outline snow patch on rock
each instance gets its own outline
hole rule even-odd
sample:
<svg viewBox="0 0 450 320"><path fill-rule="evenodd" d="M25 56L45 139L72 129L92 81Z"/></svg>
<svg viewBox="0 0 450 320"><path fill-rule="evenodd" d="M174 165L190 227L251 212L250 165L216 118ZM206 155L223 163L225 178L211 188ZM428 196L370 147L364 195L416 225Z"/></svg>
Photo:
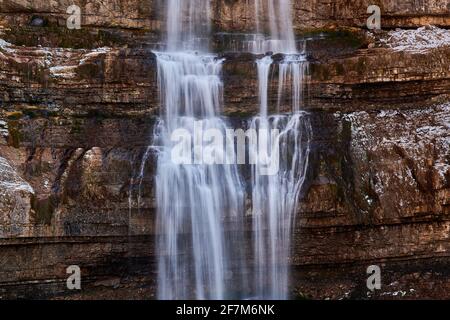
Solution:
<svg viewBox="0 0 450 320"><path fill-rule="evenodd" d="M93 50L83 56L84 57L80 60L79 65L85 64L88 59L96 57L101 54L105 54L111 51L111 48L107 47L102 47Z"/></svg>
<svg viewBox="0 0 450 320"><path fill-rule="evenodd" d="M30 184L29 184L18 175L17 174L12 166L5 159L0 157L0 196L6 195L6 192L18 192L22 191L34 194L34 191Z"/></svg>
<svg viewBox="0 0 450 320"><path fill-rule="evenodd" d="M433 26L425 26L417 29L409 30L397 29L388 33L387 37L383 39L380 39L381 43L395 51L423 52L431 49L446 46L450 46L450 30L443 29Z"/></svg>
<svg viewBox="0 0 450 320"><path fill-rule="evenodd" d="M51 76L55 78L59 78L70 79L75 77L76 75L76 71L75 73L76 66L55 66L50 68L50 72Z"/></svg>
<svg viewBox="0 0 450 320"><path fill-rule="evenodd" d="M15 51L16 50L10 47L14 46L10 43L5 41L6 40L0 39L0 49L8 53L14 53Z"/></svg>
<svg viewBox="0 0 450 320"><path fill-rule="evenodd" d="M0 120L0 137L4 137L4 138L8 137L8 125L6 121L2 120Z"/></svg>
<svg viewBox="0 0 450 320"><path fill-rule="evenodd" d="M102 54L106 54L112 49L107 47L103 47L92 50L88 51L83 51L80 59L77 64L67 65L56 65L50 67L50 73L53 78L72 79L77 76L76 69L90 60ZM62 62L65 60L59 57L58 61ZM56 53L60 56L63 56L63 53L60 52ZM55 61L54 57L53 58Z"/></svg>
<svg viewBox="0 0 450 320"><path fill-rule="evenodd" d="M355 112L342 115L338 113L335 117L350 122L352 154L361 167L360 169L364 179L376 194L379 201L391 210L393 206L398 208L399 212L413 214L420 209L420 194L417 190L420 183L428 183L433 190L443 193L441 197L445 197L445 190L450 172L450 111L450 102L425 108L381 110L377 112ZM395 200L385 196L400 186L408 192L399 195ZM367 204L372 205L371 198L366 195ZM373 156L378 154L378 158Z"/></svg>

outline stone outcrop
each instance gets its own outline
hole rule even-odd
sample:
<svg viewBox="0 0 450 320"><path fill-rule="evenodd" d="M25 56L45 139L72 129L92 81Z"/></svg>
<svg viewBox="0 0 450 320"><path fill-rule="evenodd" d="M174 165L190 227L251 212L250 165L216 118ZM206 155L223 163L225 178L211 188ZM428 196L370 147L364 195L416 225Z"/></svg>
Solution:
<svg viewBox="0 0 450 320"><path fill-rule="evenodd" d="M109 118L141 116L152 117L159 113L159 102L157 84L155 55L147 49L102 48L93 50L83 49L62 49L22 47L5 44L0 54L0 62L3 71L0 75L0 82L3 86L2 96L5 111L20 112L24 115L62 115L82 117L93 115ZM309 99L307 108L322 109L357 110L362 103L369 105L379 103L387 104L391 107L413 101L424 103L445 99L450 89L450 72L448 68L450 57L448 46L427 49L427 53L395 51L349 32L330 33L328 39L308 40L307 47L311 49L307 92L303 94ZM223 54L225 60L223 74L225 82L225 114L232 116L246 116L257 113L257 78L254 55L237 53ZM276 101L278 70L276 62L271 73L272 80L268 98ZM282 109L287 109L290 104L288 99ZM375 46L367 48L368 43Z"/></svg>
<svg viewBox="0 0 450 320"><path fill-rule="evenodd" d="M3 0L0 6L0 49L0 298L126 298L153 299L155 292L155 202L153 190L155 155L147 148L160 107L158 95L155 58L151 51L159 40L163 26L156 12L157 1L108 1L102 6L97 1L83 1L83 30L62 33L67 15L64 10L72 1L27 1ZM312 161L307 191L299 207L291 264L293 268L291 292L297 297L316 298L367 298L366 268L373 263L383 268L383 288L375 298L449 298L450 133L449 120L450 70L450 47L446 45L420 50L398 50L380 40L385 34L366 35L362 30L324 31L339 26L360 27L364 25L368 1L299 1L295 3L296 29L300 33L314 29L307 43L310 65L304 103L314 125ZM225 59L223 70L225 113L234 123L241 123L258 111L256 56L224 50L215 45ZM412 2L380 1L386 27L411 27L430 23L449 26L447 1L422 1L423 7ZM244 8L244 1L220 1L213 1L213 18L217 31L251 31L251 6ZM66 268L74 263L82 267L83 291L69 293L65 286ZM274 62L269 99L276 99L278 65ZM45 26L31 26L33 17L44 17ZM323 31L326 37L315 37Z"/></svg>
<svg viewBox="0 0 450 320"><path fill-rule="evenodd" d="M308 84L303 94L308 100L307 108L313 109L342 110L348 111L360 109L362 104L367 108L379 108L381 104L390 108L410 102L425 104L435 101L448 99L450 84L450 72L448 68L450 53L448 47L429 49L426 54L411 52L397 52L382 47L354 50L350 52L332 54L328 52L312 51L310 59ZM254 57L237 55L225 61L224 70L225 86L224 90L225 98L225 112L232 115L241 112L248 114L253 114L257 112L257 94L258 90L257 75L254 65ZM269 99L276 105L278 85L278 69L275 63L272 69L269 91ZM329 49L332 41L313 41L310 46L311 50L318 46ZM281 106L282 110L289 110L291 101L287 100ZM239 79L244 75L248 80L243 82ZM289 93L289 82L286 86Z"/></svg>

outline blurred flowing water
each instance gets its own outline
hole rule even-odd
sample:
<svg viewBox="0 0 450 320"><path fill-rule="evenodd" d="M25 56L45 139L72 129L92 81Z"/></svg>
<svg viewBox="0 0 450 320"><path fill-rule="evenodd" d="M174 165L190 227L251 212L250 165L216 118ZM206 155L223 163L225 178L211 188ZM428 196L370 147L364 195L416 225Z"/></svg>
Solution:
<svg viewBox="0 0 450 320"><path fill-rule="evenodd" d="M255 288L258 297L266 299L288 299L290 245L297 211L297 203L306 181L311 144L312 130L308 115L300 110L303 88L303 78L307 64L302 55L295 54L286 56L284 61L277 65L278 69L277 111L279 111L282 100L289 98L291 105L291 114L276 114L269 117L269 98L268 93L270 71L273 66L273 61L271 57L267 56L257 61L257 66L259 89L260 115L250 120L250 128L257 130L265 129L271 132L275 129L280 132L275 136L271 136L266 142L265 150L269 150L270 156L277 154L278 161L278 172L274 175L260 175L262 160L252 167L252 178L251 182L252 198L253 233L255 265L253 269ZM258 151L252 151L260 156L265 156Z"/></svg>
<svg viewBox="0 0 450 320"><path fill-rule="evenodd" d="M222 61L206 51L208 42L203 39L209 32L209 1L197 0L169 0L167 10L167 52L156 52L158 68L158 80L162 110L161 118L154 136L154 144L159 147L156 180L156 197L158 208L157 222L158 242L158 298L163 299L223 299L227 297L227 275L230 271L230 257L236 258L239 253L235 252L235 242L229 238L225 241L223 222L225 215L233 217L234 223L240 223L243 216L244 192L237 165L214 164L214 165L203 164L198 154L202 149L193 151L194 164L176 164L172 158L172 150L176 143L172 138L173 131L183 129L204 146L203 137L196 137L195 127L201 119L202 130L217 129L224 134L228 124L220 117L223 84L221 79Z"/></svg>
<svg viewBox="0 0 450 320"><path fill-rule="evenodd" d="M251 176L248 188L238 164L204 164L201 160L202 149L207 146L202 137L197 136L196 126L202 129L215 129L224 134L230 126L221 115L223 83L221 77L223 61L208 51L211 28L209 0L167 0L167 35L165 52L156 52L161 106L160 119L154 133L152 147L148 149L143 161L147 161L149 149L157 151L156 193L157 215L158 299L244 299L248 298L271 299L285 299L289 297L289 264L290 244L299 196L304 185L308 164L312 129L308 115L300 111L304 80L307 64L304 54L297 51L292 25L289 0L255 0L255 14L258 18L262 12L268 13L271 36L251 44L251 52L268 51L286 53L285 60L278 64L278 85L276 101L277 112L286 103L291 104L291 113L269 116L272 103L269 98L270 75L275 65L270 55L256 61L259 85L260 114L248 121L248 128L256 130L265 129L276 129L279 133L262 142L266 150L277 159L279 170L270 176L260 174L264 161L258 161L250 166ZM180 141L174 141L172 133L180 128L193 137L195 147L191 150L192 164L178 164L173 161L173 149ZM250 145L248 152L263 157L255 145ZM227 156L236 157L235 150L227 150ZM250 228L246 228L244 221L251 218ZM233 137L226 137L227 141L234 145ZM261 29L259 21L256 28Z"/></svg>

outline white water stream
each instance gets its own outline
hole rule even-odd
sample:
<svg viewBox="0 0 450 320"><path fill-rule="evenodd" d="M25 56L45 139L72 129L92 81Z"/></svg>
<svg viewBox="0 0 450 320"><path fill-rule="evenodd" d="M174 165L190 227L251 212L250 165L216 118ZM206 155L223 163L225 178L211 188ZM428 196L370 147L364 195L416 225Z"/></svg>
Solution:
<svg viewBox="0 0 450 320"><path fill-rule="evenodd" d="M161 116L153 138L153 149L158 150L156 181L158 280L158 299L216 299L237 298L288 299L289 270L288 266L293 226L299 195L305 182L310 149L311 127L307 115L300 111L306 63L303 56L297 52L292 25L290 4L288 0L255 0L256 15L268 13L271 36L252 43L252 52L272 51L290 54L279 65L277 99L269 99L270 75L273 64L272 58L267 56L257 61L259 87L260 115L249 121L249 129L277 129L281 132L267 141L266 150L279 150L279 172L270 176L259 175L260 163L252 165L250 187L245 189L241 170L237 164L202 164L194 162L200 150L192 150L193 164L175 164L171 152L176 144L171 133L181 128L190 133L201 145L206 143L194 132L199 119L203 130L212 128L224 133L229 126L221 116L223 85L221 75L223 61L208 53L210 26L210 9L208 0L167 0L167 50L156 53L161 106ZM274 100L278 110L287 103L291 104L291 114L269 116ZM251 244L248 243L245 225L246 212L251 214ZM250 209L248 202L246 210L246 198L251 200ZM249 146L249 152L258 153ZM253 256L253 263L246 262ZM144 158L148 158L149 148Z"/></svg>

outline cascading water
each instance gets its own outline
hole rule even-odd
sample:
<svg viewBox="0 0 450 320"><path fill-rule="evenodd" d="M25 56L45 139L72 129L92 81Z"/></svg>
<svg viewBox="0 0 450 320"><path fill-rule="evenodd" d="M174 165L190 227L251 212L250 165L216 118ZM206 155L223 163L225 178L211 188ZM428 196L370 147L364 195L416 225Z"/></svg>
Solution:
<svg viewBox="0 0 450 320"><path fill-rule="evenodd" d="M235 254L232 239L224 240L223 220L225 215L234 217L237 222L243 214L244 195L243 188L236 165L203 164L200 157L201 149L205 144L201 137L196 136L195 127L200 125L202 130L215 129L225 132L226 124L219 116L222 100L222 83L220 78L222 61L209 54L183 50L187 48L191 50L203 48L195 46L198 42L197 33L207 18L195 11L197 7L207 8L208 0L170 0L168 4L168 51L163 53L156 53L158 66L158 77L163 115L154 137L155 143L159 148L156 181L156 189L158 209L157 225L158 239L158 297L162 299L220 299L227 298L226 277L231 267L228 262ZM172 138L172 133L181 129L191 134L200 150L193 150L192 155L195 164L179 164L174 162L172 151L176 143ZM190 18L185 23L180 15L185 8Z"/></svg>
<svg viewBox="0 0 450 320"><path fill-rule="evenodd" d="M254 53L264 53L268 52L281 53L297 53L292 21L291 4L291 0L254 0L255 13L256 29L257 34L255 34L253 39L249 41L247 47ZM261 32L261 25L264 20L269 22L271 36L268 38L263 34ZM266 17L266 18L261 21L261 17Z"/></svg>
<svg viewBox="0 0 450 320"><path fill-rule="evenodd" d="M285 84L289 74L292 88L292 108L293 114L268 116L268 80L273 60L269 57L265 57L257 61L257 65L259 81L260 115L252 119L250 127L256 130L264 129L270 131L277 129L280 133L275 136L270 136L266 147L272 157L278 153L279 169L277 175L263 176L259 174L261 167L258 163L252 167L252 202L255 267L255 276L254 281L257 294L259 298L280 299L286 299L288 295L288 261L293 226L297 209L296 205L305 182L309 159L311 136L312 129L307 114L299 111L300 105L303 77L299 72L305 70L295 61L286 61L279 65L278 109L282 99L285 95ZM266 156L254 151L261 156Z"/></svg>
<svg viewBox="0 0 450 320"><path fill-rule="evenodd" d="M298 199L305 182L309 159L311 134L311 126L306 114L298 112L292 115L275 115L268 117L261 116L253 119L250 126L256 129L266 128L279 130L279 134L271 138L268 142L270 153L278 152L279 156L279 171L276 175L263 176L259 174L260 165L253 166L252 173L252 191L255 270L255 286L258 297L264 299L288 299L288 277L289 273L288 260L290 254L292 230L295 220Z"/></svg>
<svg viewBox="0 0 450 320"><path fill-rule="evenodd" d="M279 162L279 170L277 174L269 176L259 176L260 165L253 165L252 170L252 203L255 265L254 280L258 297L273 299L286 299L288 295L288 285L289 275L288 260L290 253L292 232L297 210L297 202L305 182L309 159L311 136L312 130L307 114L300 111L305 73L307 69L307 62L303 53L298 54L293 31L289 0L282 0L278 1L266 0L264 8L262 0L255 0L256 16L258 22L260 12L267 11L270 24L271 35L269 39L262 37L262 41L254 43L253 48L256 52L269 52L284 53L284 60L277 64L278 70L278 87L277 112L280 112L285 100L291 103L291 114L268 116L269 104L268 94L269 88L269 77L273 62L271 57L267 56L257 61L259 89L260 115L251 120L250 128L270 130L278 129L280 133L268 140L266 148L272 153L278 154ZM290 92L290 98L287 98L287 92ZM257 26L259 32L259 21Z"/></svg>
<svg viewBox="0 0 450 320"><path fill-rule="evenodd" d="M296 54L286 55L282 61L278 64L278 91L277 112L281 111L284 100L290 100L291 107L291 111L295 113L300 111L301 103L303 99L303 94L305 82L305 76L308 72L308 63L304 53ZM289 99L286 91L291 93ZM290 86L289 90L286 89Z"/></svg>
<svg viewBox="0 0 450 320"><path fill-rule="evenodd" d="M208 49L210 30L210 2L203 0L167 0L167 16L167 51L192 50L201 50L203 51Z"/></svg>
<svg viewBox="0 0 450 320"><path fill-rule="evenodd" d="M302 55L297 54L292 26L289 0L255 0L256 13L263 9L268 13L272 37L252 44L252 52L268 51L288 53L286 59L278 65L278 111L286 100L291 101L293 114L269 116L269 75L274 64L272 58L267 56L257 61L259 79L260 115L249 121L249 129L276 129L280 132L257 145L250 145L247 152L263 159L275 155L279 163L279 171L271 176L260 175L265 160L258 161L251 166L250 193L246 196L243 180L236 164L204 164L201 154L207 144L196 130L215 129L224 134L228 125L220 116L222 101L222 86L221 73L223 61L208 53L209 15L209 0L167 0L167 49L163 52L156 52L161 105L161 118L154 133L153 146L146 151L139 177L142 182L144 164L152 150L157 150L156 198L157 210L158 299L213 299L236 298L284 299L288 297L288 260L297 200L304 184L309 157L311 130L307 115L299 111L305 63ZM190 142L182 144L190 156L186 164L173 162L173 149L180 141L172 134L180 129L192 137L193 151ZM251 199L253 253L246 251L244 219L246 197ZM235 150L227 150L227 156L236 157ZM228 143L234 144L234 140L225 134ZM250 267L246 263L249 257L254 257ZM260 154L261 143L267 154ZM286 92L291 92L291 98L286 99Z"/></svg>

